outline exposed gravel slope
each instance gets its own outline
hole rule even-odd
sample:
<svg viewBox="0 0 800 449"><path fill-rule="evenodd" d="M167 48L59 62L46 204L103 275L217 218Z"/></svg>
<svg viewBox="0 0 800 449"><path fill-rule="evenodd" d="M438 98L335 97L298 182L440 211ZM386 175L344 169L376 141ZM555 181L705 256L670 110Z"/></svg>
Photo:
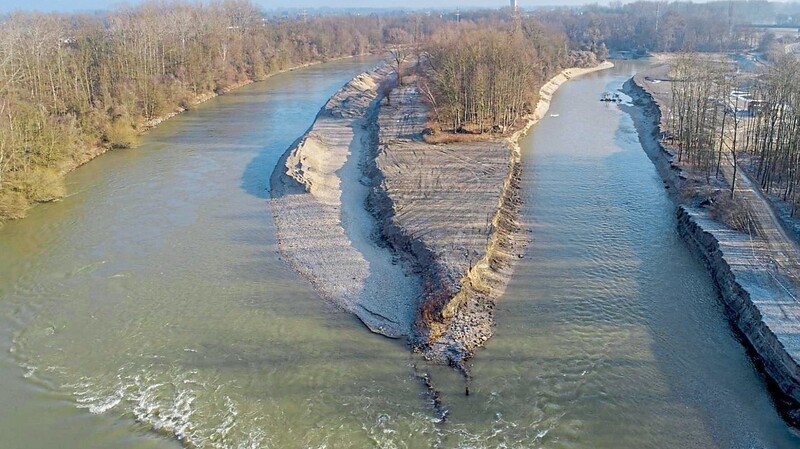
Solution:
<svg viewBox="0 0 800 449"><path fill-rule="evenodd" d="M376 222L365 206L370 183L363 170L370 151L374 128L369 125L380 97L382 84L392 81L392 70L384 65L370 72L357 76L331 98L321 111L311 129L286 152L271 177L271 204L276 224L280 250L289 263L311 282L320 295L356 315L373 331L392 337L409 336L420 297L420 283L418 277L406 274L388 249L379 245L375 238Z"/></svg>
<svg viewBox="0 0 800 449"><path fill-rule="evenodd" d="M548 111L551 97L560 85L575 76L613 66L606 63L594 68L565 70L542 87L536 110L525 127L509 137L476 142L436 145L427 144L422 138L427 110L414 83L393 90L389 102L381 105L378 122L380 131L374 178L382 182L373 193L373 208L383 226L383 235L399 254L404 254L422 276L424 297L417 320L417 348L431 359L451 364L468 373L464 362L492 335L493 317L496 300L504 291L513 270L513 261L520 257L523 249L518 237L516 221L519 203L520 152L516 141Z"/></svg>

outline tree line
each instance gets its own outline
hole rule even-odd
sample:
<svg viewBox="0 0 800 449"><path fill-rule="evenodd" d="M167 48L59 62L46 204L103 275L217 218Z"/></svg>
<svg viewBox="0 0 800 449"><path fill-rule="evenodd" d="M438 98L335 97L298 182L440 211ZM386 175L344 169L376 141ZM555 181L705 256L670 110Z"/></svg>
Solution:
<svg viewBox="0 0 800 449"><path fill-rule="evenodd" d="M541 85L565 66L581 58L584 64L597 64L597 58L593 53L590 57L570 51L566 36L557 29L545 25L534 19L523 20L495 21L466 24L454 24L443 28L432 35L426 49L422 65L421 89L431 106L433 121L443 130L452 132L482 134L488 132L505 132L518 120L532 112Z"/></svg>
<svg viewBox="0 0 800 449"><path fill-rule="evenodd" d="M779 195L794 206L793 216L800 204L800 116L800 62L792 55L787 55L770 65L752 88L753 96L760 101L758 112L745 126L745 149L750 156L754 175L765 192Z"/></svg>
<svg viewBox="0 0 800 449"><path fill-rule="evenodd" d="M613 2L607 6L591 5L579 8L558 8L533 12L534 16L545 22L559 25L576 48L594 51L594 47L604 43L612 50L630 50L667 52L686 51L726 51L756 47L762 34L748 24L784 24L798 27L795 18L800 14L800 5L793 3L772 2L760 0L736 0L732 1L689 2L681 1L638 1L630 3Z"/></svg>
<svg viewBox="0 0 800 449"><path fill-rule="evenodd" d="M671 140L677 150L678 161L698 168L710 182L712 176L719 176L722 164L731 164L734 176L730 181L730 198L734 197L736 186L736 176L740 163L750 168L755 179L766 193L778 195L793 206L795 212L800 203L800 112L797 107L800 102L800 61L792 55L786 55L768 66L755 76L746 76L737 71L736 65L725 61L716 61L693 54L686 54L675 60L671 74L672 103L667 119Z"/></svg>
<svg viewBox="0 0 800 449"><path fill-rule="evenodd" d="M304 20L268 18L248 0L226 0L203 3L176 1L146 3L135 7L121 7L100 14L64 14L16 13L0 18L0 219L22 217L31 203L55 199L64 194L63 173L89 158L88 154L100 148L130 147L147 122L175 111L188 108L203 98L249 81L260 80L273 73L297 65L380 50L399 31L415 38L431 32L442 18L419 15L310 17Z"/></svg>
<svg viewBox="0 0 800 449"><path fill-rule="evenodd" d="M726 138L732 134L727 132L732 124L741 118L741 114L735 113L729 100L735 81L735 68L729 63L701 57L695 54L684 54L673 63L671 89L672 105L668 113L668 121L671 132L671 138L677 149L678 163L686 163L700 168L708 181L712 175L719 176L723 155L727 155Z"/></svg>

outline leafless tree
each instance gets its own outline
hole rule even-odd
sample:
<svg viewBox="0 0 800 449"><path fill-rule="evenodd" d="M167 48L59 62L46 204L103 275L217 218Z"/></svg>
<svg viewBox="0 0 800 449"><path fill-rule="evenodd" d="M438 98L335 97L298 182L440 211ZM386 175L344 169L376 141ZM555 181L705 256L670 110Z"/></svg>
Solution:
<svg viewBox="0 0 800 449"><path fill-rule="evenodd" d="M389 51L395 66L395 70L397 78L398 85L403 86L403 65L408 59L412 52L412 36L402 28L393 28L388 30Z"/></svg>
<svg viewBox="0 0 800 449"><path fill-rule="evenodd" d="M407 16L386 16L377 21L372 17L342 16L311 17L307 21L268 19L250 0L215 0L197 3L179 0L159 0L118 7L105 15L16 13L0 18L0 219L20 216L31 202L55 198L64 189L58 174L90 147L128 147L147 121L187 107L211 93L224 91L247 81L261 79L280 70L310 62L396 48L405 51L412 32L421 41L444 19L434 16L419 16L412 22ZM398 72L406 55L397 53Z"/></svg>

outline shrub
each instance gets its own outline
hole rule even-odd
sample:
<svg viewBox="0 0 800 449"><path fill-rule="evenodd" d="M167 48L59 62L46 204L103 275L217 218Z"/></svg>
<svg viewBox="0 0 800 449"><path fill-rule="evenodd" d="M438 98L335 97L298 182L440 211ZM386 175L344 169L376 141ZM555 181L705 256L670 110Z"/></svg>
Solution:
<svg viewBox="0 0 800 449"><path fill-rule="evenodd" d="M0 192L0 220L23 218L30 205L29 201L25 197L21 192L14 190L3 188Z"/></svg>
<svg viewBox="0 0 800 449"><path fill-rule="evenodd" d="M136 133L129 121L122 119L118 119L113 121L111 125L109 125L105 133L105 141L113 148L130 148L134 146L136 141Z"/></svg>
<svg viewBox="0 0 800 449"><path fill-rule="evenodd" d="M757 224L752 218L751 210L740 201L731 198L729 191L719 191L714 196L709 208L709 214L713 219L722 223L735 230L745 233L750 233L754 236L760 235L760 230Z"/></svg>
<svg viewBox="0 0 800 449"><path fill-rule="evenodd" d="M584 51L574 50L569 52L567 65L571 67L580 67L580 68L597 66L598 62L598 58L596 54L589 51Z"/></svg>
<svg viewBox="0 0 800 449"><path fill-rule="evenodd" d="M27 198L33 202L46 202L61 198L66 194L66 190L63 178L58 171L52 168L36 168L30 175L26 177L23 186L23 190Z"/></svg>

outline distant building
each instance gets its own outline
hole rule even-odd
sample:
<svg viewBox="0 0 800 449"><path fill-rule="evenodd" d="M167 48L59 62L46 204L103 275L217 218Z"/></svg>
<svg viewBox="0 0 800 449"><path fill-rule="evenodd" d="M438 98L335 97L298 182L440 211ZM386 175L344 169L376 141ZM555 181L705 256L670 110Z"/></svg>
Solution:
<svg viewBox="0 0 800 449"><path fill-rule="evenodd" d="M516 0L510 0L510 5L513 11L517 11L518 9L518 1Z"/></svg>
<svg viewBox="0 0 800 449"><path fill-rule="evenodd" d="M759 100L754 100L748 92L734 90L730 93L728 101L728 111L737 115L742 115L746 114L752 116L760 115L766 105L766 102Z"/></svg>

